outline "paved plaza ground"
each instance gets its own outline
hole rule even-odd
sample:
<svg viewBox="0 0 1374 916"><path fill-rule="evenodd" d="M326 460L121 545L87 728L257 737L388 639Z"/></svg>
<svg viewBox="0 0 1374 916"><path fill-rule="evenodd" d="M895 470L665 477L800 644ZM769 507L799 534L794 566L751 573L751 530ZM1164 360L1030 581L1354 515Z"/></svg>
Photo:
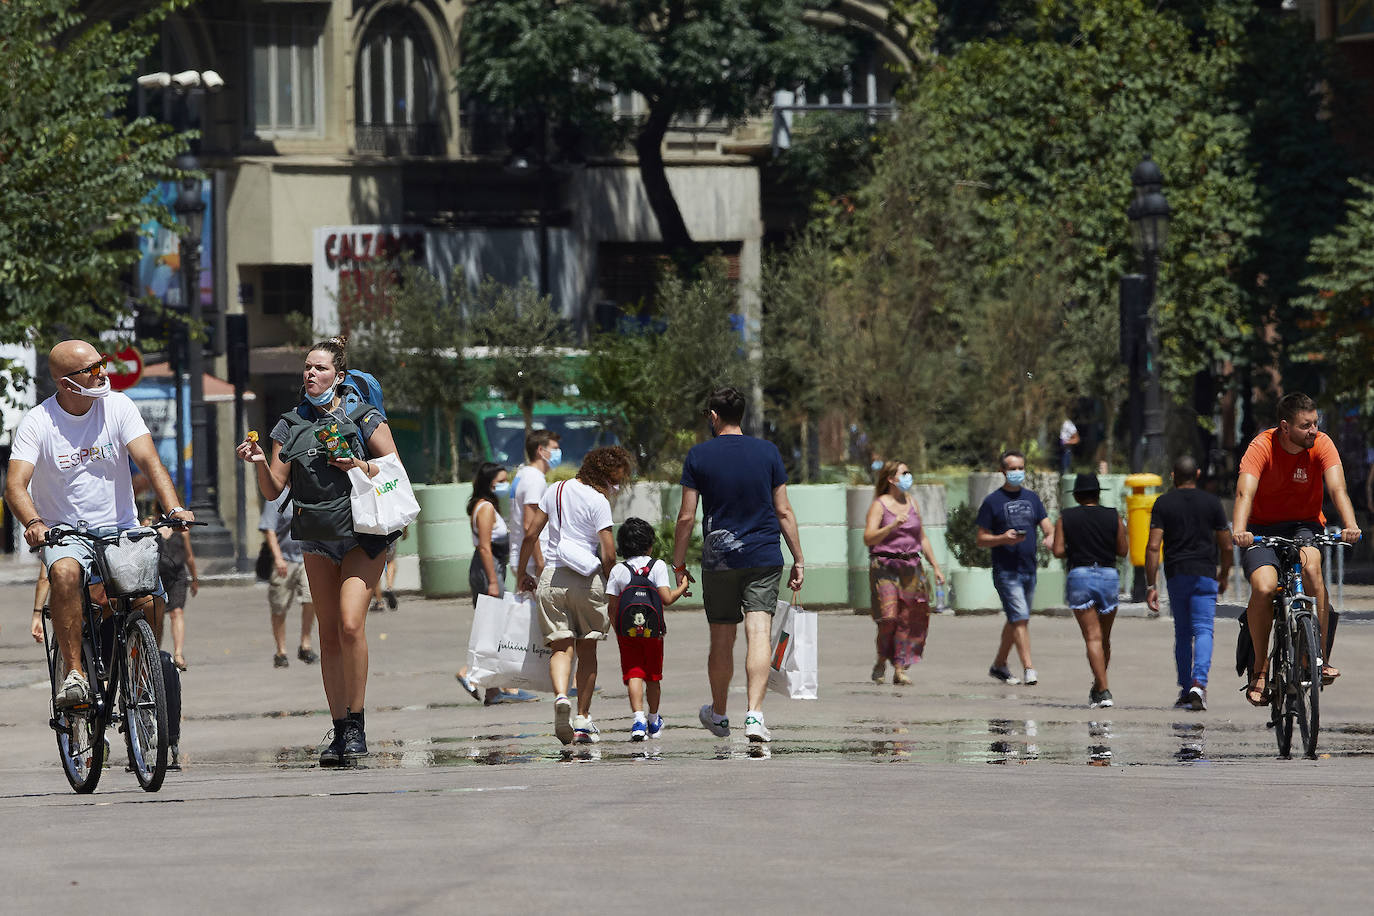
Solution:
<svg viewBox="0 0 1374 916"><path fill-rule="evenodd" d="M368 734L373 756L353 770L319 770L314 755L330 726L315 665L274 669L264 586L207 587L189 606L182 746L185 765L155 795L140 792L120 753L92 797L72 794L57 764L41 653L27 637L31 589L9 584L0 595L0 788L5 912L69 911L93 904L108 912L643 912L1011 912L1016 914L1248 910L1363 911L1374 891L1374 847L1369 804L1374 758L1374 627L1349 615L1333 660L1347 673L1322 696L1323 754L1317 761L1278 760L1265 712L1245 706L1231 663L1237 625L1220 619L1209 711L1174 711L1171 621L1130 615L1116 625L1109 711L1086 708L1089 677L1076 625L1068 616L1036 616L1031 626L1039 686L1007 688L985 676L1002 619L966 614L934 618L926 657L906 689L870 683L873 625L867 617L831 610L821 615L821 700L793 702L771 694L765 707L774 738L768 759L751 758L739 728L730 739L715 739L695 722L705 698L706 624L697 611L671 613L664 688L665 734L653 744L628 743L629 713L614 644L603 643L602 693L593 710L604 734L601 744L567 758L552 735L550 700L482 708L455 685L473 612L468 601L403 598L399 611L371 615ZM743 672L740 664L730 712L741 722Z"/></svg>

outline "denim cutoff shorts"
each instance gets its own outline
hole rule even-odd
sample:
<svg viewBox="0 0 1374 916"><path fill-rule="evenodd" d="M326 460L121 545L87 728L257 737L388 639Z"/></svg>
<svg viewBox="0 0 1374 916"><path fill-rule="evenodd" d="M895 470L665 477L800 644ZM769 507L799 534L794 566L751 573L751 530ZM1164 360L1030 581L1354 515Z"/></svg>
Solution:
<svg viewBox="0 0 1374 916"><path fill-rule="evenodd" d="M1029 620L1037 576L1034 571L1028 573L1012 570L993 569L994 585L1002 603L1005 616L1009 624Z"/></svg>
<svg viewBox="0 0 1374 916"><path fill-rule="evenodd" d="M1117 568L1092 565L1072 568L1067 573L1065 600L1071 610L1077 611L1095 607L1102 615L1117 611L1120 580Z"/></svg>

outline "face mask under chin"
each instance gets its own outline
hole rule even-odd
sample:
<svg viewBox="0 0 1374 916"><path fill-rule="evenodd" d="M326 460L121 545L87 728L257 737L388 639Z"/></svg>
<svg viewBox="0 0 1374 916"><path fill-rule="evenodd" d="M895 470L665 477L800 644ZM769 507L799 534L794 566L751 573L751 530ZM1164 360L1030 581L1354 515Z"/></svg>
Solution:
<svg viewBox="0 0 1374 916"><path fill-rule="evenodd" d="M304 393L306 400L315 407L325 407L329 405L334 398L335 392L337 385L330 387L317 396L310 394L307 389Z"/></svg>
<svg viewBox="0 0 1374 916"><path fill-rule="evenodd" d="M65 380L71 388L75 394L92 399L101 399L106 397L111 391L111 386L108 377L101 376L100 384L93 388L87 388L82 386L70 378L65 378Z"/></svg>

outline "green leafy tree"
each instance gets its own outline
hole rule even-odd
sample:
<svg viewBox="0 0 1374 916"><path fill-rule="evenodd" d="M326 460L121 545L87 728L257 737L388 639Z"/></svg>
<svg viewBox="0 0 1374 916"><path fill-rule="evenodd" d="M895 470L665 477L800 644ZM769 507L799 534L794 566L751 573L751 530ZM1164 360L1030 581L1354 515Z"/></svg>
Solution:
<svg viewBox="0 0 1374 916"><path fill-rule="evenodd" d="M1312 275L1307 280L1310 291L1295 301L1296 306L1313 314L1315 319L1300 337L1301 351L1296 345L1293 349L1322 368L1326 386L1323 395L1329 402L1359 405L1366 414L1374 412L1374 183L1357 179L1350 181L1355 193L1344 212L1344 219L1332 232L1313 241L1311 256Z"/></svg>
<svg viewBox="0 0 1374 916"><path fill-rule="evenodd" d="M351 274L342 275L338 301L340 320L349 335L350 365L373 372L383 384L388 404L415 410L424 418L437 413L448 441L448 464L451 482L461 482L458 418L462 407L484 383L481 364L463 357L471 333L457 292L464 289L461 270L456 270L446 286L424 267L406 261L393 265L382 265L368 272L360 285Z"/></svg>
<svg viewBox="0 0 1374 916"><path fill-rule="evenodd" d="M566 352L570 337L567 327L547 296L540 296L527 277L513 288L487 277L466 304L471 315L474 342L488 348L484 359L487 384L518 405L524 417L526 437L533 429L533 409L537 401L561 399L568 380Z"/></svg>
<svg viewBox="0 0 1374 916"><path fill-rule="evenodd" d="M729 279L725 260L711 256L695 279L690 281L671 270L661 278L655 297L667 319L644 312L636 319L627 319L618 330L596 335L591 341L582 394L612 417L618 436L637 448L640 468L664 473L670 462L682 459L700 429L707 399L713 389L729 384L747 391L752 375L741 338L732 321L738 310L738 289Z"/></svg>
<svg viewBox="0 0 1374 916"><path fill-rule="evenodd" d="M560 135L579 130L613 140L619 130L612 113L616 92L637 92L644 98L648 112L634 127L633 142L645 191L665 243L674 251L690 249L692 239L667 179L662 143L675 118L701 113L733 123L765 111L773 89L804 84L820 89L836 78L852 54L845 38L810 26L803 15L812 5L802 0L633 0L608 4L599 0L479 0L465 14L459 79L463 93L500 109L524 112L544 138L550 130Z"/></svg>
<svg viewBox="0 0 1374 916"><path fill-rule="evenodd" d="M1117 279L1135 266L1124 209L1131 196L1130 173L1143 154L1151 153L1164 172L1174 217L1156 307L1165 352L1162 362L1167 388L1176 398L1192 388L1193 376L1242 350L1254 329L1236 264L1246 259L1260 226L1253 165L1244 157L1249 126L1227 95L1242 58L1238 49L1251 8L1238 0L1210 3L1202 14L1213 40L1202 44L1177 15L1134 0L1042 0L1032 21L1010 37L972 41L936 63L914 89L906 109L920 114L898 122L887 156L919 159L925 172L966 190L976 231L966 235L968 246L950 255L964 262L963 274L974 287L1054 263L1069 282L1063 326L1065 385L1073 392L1104 397L1125 387L1117 356Z"/></svg>
<svg viewBox="0 0 1374 916"><path fill-rule="evenodd" d="M122 28L85 16L78 0L9 0L0 6L0 152L0 342L48 345L58 336L95 334L110 329L129 296L124 278L139 256L132 238L148 220L170 221L167 211L147 197L155 181L176 176L169 163L186 148L188 137L146 118L127 121L120 116L137 67L157 45L159 22L188 0L161 1Z"/></svg>

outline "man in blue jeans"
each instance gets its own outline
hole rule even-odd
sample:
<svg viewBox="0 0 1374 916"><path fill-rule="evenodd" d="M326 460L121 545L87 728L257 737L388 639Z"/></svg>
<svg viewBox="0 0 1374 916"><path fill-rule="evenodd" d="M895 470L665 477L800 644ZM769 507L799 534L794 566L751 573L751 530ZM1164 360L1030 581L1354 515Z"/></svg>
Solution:
<svg viewBox="0 0 1374 916"><path fill-rule="evenodd" d="M1180 692L1174 706L1199 711L1206 710L1206 688L1212 655L1215 611L1218 595L1224 592L1232 563L1232 539L1226 515L1219 498L1197 487L1200 470L1194 457L1183 454L1173 465L1174 489L1158 498L1152 510L1145 569L1148 608L1159 613L1159 594L1156 582L1163 548L1165 574L1175 631L1175 655Z"/></svg>
<svg viewBox="0 0 1374 916"><path fill-rule="evenodd" d="M989 671L990 676L1009 685L1021 683L1008 669L1010 649L1015 645L1024 673L1024 683L1034 686L1039 680L1032 662L1028 629L1030 610L1036 583L1036 527L1040 527L1047 550L1053 547L1053 530L1042 502L1034 492L1024 487L1025 459L1021 452L1009 451L1001 456L1001 467L1006 483L985 498L978 511L976 545L991 549L994 584L1001 600L1006 618L997 655Z"/></svg>

